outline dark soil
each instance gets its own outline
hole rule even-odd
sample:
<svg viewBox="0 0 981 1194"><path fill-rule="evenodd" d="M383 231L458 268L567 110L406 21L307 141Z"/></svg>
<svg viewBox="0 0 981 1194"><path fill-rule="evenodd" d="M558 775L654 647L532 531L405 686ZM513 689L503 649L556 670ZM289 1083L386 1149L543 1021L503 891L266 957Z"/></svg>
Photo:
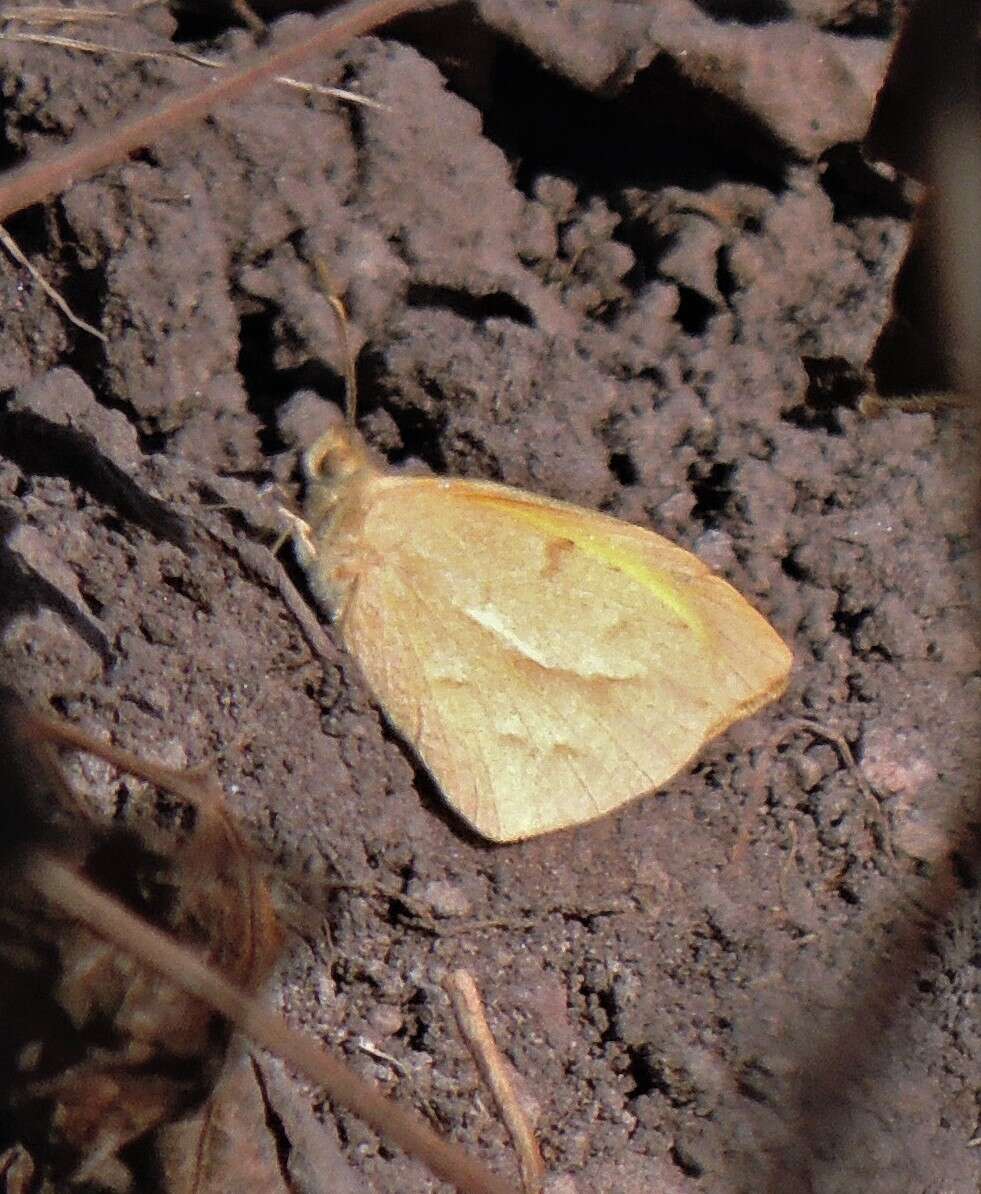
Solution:
<svg viewBox="0 0 981 1194"><path fill-rule="evenodd" d="M214 763L234 811L285 894L296 925L271 995L289 1016L505 1172L515 1172L509 1142L454 1025L440 981L454 967L475 975L497 1039L526 1086L555 1194L781 1191L970 1194L980 1180L977 855L952 835L974 824L979 713L975 518L968 417L954 410L864 418L856 406L911 230L914 190L864 161L859 147L896 27L892 4L487 3L414 20L305 72L305 79L353 88L388 107L384 112L273 86L9 223L9 231L107 344L70 325L13 263L2 269L0 477L4 675L29 699L128 748L172 764ZM594 824L510 847L489 847L464 832L384 719L331 630L315 655L277 587L281 567L304 592L301 574L267 553L279 485L295 501L301 414L318 421L314 402L285 404L299 390L340 401L343 354L312 263L320 255L347 301L359 346L363 431L391 461L506 482L652 526L702 556L765 612L796 653L787 697L709 746L668 788ZM198 65L3 43L5 161L49 148L200 78ZM211 55L242 56L252 39L148 11L70 33L121 47L171 49L174 36ZM344 1115L336 1121L353 1184L403 1194L443 1187ZM333 1123L315 1093L279 1074L279 1131L308 1106ZM111 771L75 771L109 814L123 789ZM273 25L274 42L295 35L310 18L293 14Z"/></svg>

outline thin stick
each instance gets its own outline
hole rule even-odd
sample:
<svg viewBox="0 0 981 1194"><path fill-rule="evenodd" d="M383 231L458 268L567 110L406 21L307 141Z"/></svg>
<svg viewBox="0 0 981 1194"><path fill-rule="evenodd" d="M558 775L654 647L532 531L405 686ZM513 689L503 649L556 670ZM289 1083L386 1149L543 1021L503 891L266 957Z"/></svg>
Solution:
<svg viewBox="0 0 981 1194"><path fill-rule="evenodd" d="M67 24L97 21L126 19L130 14L113 10L94 8L69 8L59 5L20 5L4 7L0 13L0 19L5 23L20 21L36 24Z"/></svg>
<svg viewBox="0 0 981 1194"><path fill-rule="evenodd" d="M230 64L222 60L212 59L181 48L163 51L159 50L141 50L82 40L59 35L0 31L0 41L44 45L91 54L114 55L152 61L185 61L202 67L216 70L229 68ZM351 90L307 82L288 76L276 76L274 82L310 94L315 94L384 111L392 111L388 106Z"/></svg>
<svg viewBox="0 0 981 1194"><path fill-rule="evenodd" d="M793 718L778 729L753 767L752 794L741 819L740 827L730 855L730 863L735 866L741 865L748 846L753 822L763 806L766 796L766 769L776 747L799 730L804 730L832 745L856 783L872 815L878 844L890 862L895 860L887 821L880 798L865 776L843 734L831 727L810 718Z"/></svg>
<svg viewBox="0 0 981 1194"><path fill-rule="evenodd" d="M253 9L247 0L230 0L230 7L249 29L256 38L266 38L269 29L265 23Z"/></svg>
<svg viewBox="0 0 981 1194"><path fill-rule="evenodd" d="M489 1087L511 1137L518 1156L524 1194L540 1194L545 1176L545 1168L532 1130L516 1096L502 1056L490 1031L476 985L470 973L461 969L448 974L443 984L450 998L458 1025L482 1076Z"/></svg>
<svg viewBox="0 0 981 1194"><path fill-rule="evenodd" d="M100 134L85 136L67 148L38 161L32 161L7 172L0 184L0 222L11 214L66 189L69 185L125 158L130 153L212 111L220 103L231 101L263 82L285 73L311 55L333 51L374 27L414 11L442 4L447 0L357 0L320 20L311 34L209 84L167 100L146 113Z"/></svg>
<svg viewBox="0 0 981 1194"><path fill-rule="evenodd" d="M859 788L871 813L878 839L878 844L885 854L889 861L894 861L894 857L887 818L882 806L881 798L869 782L843 734L839 731L818 721L807 718L796 718L788 724L788 730L802 729L825 741L834 747Z"/></svg>
<svg viewBox="0 0 981 1194"><path fill-rule="evenodd" d="M30 273L35 282L47 297L65 316L71 323L107 344L107 337L99 330L75 314L61 294L51 285L25 255L4 226L0 223L0 241L11 257Z"/></svg>
<svg viewBox="0 0 981 1194"><path fill-rule="evenodd" d="M513 1187L467 1154L461 1147L437 1135L417 1116L389 1100L338 1059L327 1054L318 1042L289 1028L279 1015L230 983L195 954L143 920L46 851L33 850L21 862L21 873L44 897L70 917L84 923L92 932L123 947L140 961L194 997L219 1011L260 1045L272 1051L325 1089L330 1100L350 1110L385 1138L423 1162L437 1175L455 1185L463 1194L516 1194Z"/></svg>
<svg viewBox="0 0 981 1194"><path fill-rule="evenodd" d="M123 749L95 739L71 724L28 711L18 712L18 719L27 735L35 735L42 740L90 754L136 777L167 790L196 805L201 796L201 776L154 763Z"/></svg>

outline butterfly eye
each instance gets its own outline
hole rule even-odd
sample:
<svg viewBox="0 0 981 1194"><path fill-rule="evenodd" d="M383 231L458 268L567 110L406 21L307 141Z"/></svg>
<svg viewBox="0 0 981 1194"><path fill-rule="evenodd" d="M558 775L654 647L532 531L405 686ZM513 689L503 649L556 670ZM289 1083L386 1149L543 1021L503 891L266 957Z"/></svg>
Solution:
<svg viewBox="0 0 981 1194"><path fill-rule="evenodd" d="M305 462L306 470L310 479L320 479L325 471L334 446L330 443L328 434L320 437L307 453Z"/></svg>
<svg viewBox="0 0 981 1194"><path fill-rule="evenodd" d="M347 436L341 429L330 425L311 446L305 454L303 464L308 481L318 481L337 471L339 463L346 454L346 442Z"/></svg>
<svg viewBox="0 0 981 1194"><path fill-rule="evenodd" d="M335 482L367 466L366 449L356 432L342 424L328 427L306 452L303 461L303 468L308 480L312 482Z"/></svg>

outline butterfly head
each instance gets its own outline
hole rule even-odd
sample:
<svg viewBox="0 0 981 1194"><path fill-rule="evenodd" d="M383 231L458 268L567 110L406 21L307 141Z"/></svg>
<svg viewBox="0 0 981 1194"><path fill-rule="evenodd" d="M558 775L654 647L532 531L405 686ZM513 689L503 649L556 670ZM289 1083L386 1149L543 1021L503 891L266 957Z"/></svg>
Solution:
<svg viewBox="0 0 981 1194"><path fill-rule="evenodd" d="M306 484L305 518L308 523L315 527L330 519L343 496L359 478L373 475L379 470L370 458L369 449L360 434L345 421L338 420L330 425L301 457Z"/></svg>

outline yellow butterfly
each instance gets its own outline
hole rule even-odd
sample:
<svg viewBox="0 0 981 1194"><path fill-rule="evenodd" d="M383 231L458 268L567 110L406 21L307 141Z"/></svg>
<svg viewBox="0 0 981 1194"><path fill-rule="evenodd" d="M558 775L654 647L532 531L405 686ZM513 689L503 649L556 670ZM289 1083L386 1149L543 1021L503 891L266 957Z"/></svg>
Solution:
<svg viewBox="0 0 981 1194"><path fill-rule="evenodd" d="M766 620L735 590L691 554L655 533L592 511L494 483L396 474L376 465L352 424L351 401L348 423L328 428L302 458L308 488L303 520L290 515L295 550L316 598L330 614L388 718L429 770L449 804L484 837L503 843L591 820L665 784L709 739L783 693L792 661L791 653Z"/></svg>

